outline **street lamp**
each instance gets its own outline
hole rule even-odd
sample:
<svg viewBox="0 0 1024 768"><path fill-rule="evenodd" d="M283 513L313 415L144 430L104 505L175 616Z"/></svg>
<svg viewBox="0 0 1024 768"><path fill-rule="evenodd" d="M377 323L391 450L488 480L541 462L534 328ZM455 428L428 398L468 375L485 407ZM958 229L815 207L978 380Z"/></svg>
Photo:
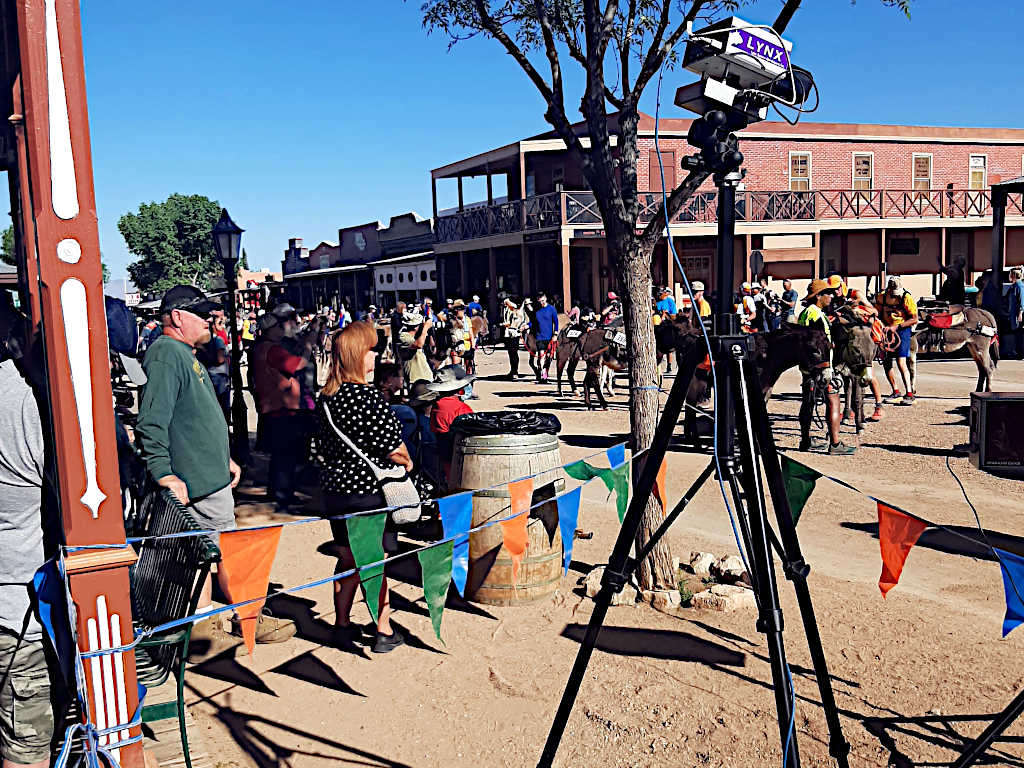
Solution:
<svg viewBox="0 0 1024 768"><path fill-rule="evenodd" d="M213 239L218 258L223 266L225 283L228 299L228 319L232 344L230 363L231 387L232 391L231 404L231 421L232 453L238 464L243 464L247 461L249 452L248 431L248 414L244 398L240 366L241 354L240 332L237 321L237 307L235 297L237 285L237 265L239 260L241 235L244 230L237 226L228 213L226 209L222 209L220 218L212 230Z"/></svg>

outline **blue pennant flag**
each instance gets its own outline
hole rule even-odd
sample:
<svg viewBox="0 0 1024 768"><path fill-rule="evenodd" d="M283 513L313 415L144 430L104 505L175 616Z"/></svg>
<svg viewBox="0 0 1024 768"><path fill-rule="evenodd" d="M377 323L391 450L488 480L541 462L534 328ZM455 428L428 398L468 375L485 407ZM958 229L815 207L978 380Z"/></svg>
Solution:
<svg viewBox="0 0 1024 768"><path fill-rule="evenodd" d="M556 498L559 528L563 547L563 572L567 574L572 555L581 497L582 486L578 486L571 491Z"/></svg>
<svg viewBox="0 0 1024 768"><path fill-rule="evenodd" d="M1012 630L1024 622L1024 557L998 549L993 548L999 559L1003 578L1006 604L1006 611L1004 619L1002 633L1003 637L1007 636Z"/></svg>
<svg viewBox="0 0 1024 768"><path fill-rule="evenodd" d="M468 575L468 554L469 544L468 531L471 525L473 492L465 492L456 495L440 498L438 504L445 538L454 538L452 561L452 579L459 594L463 597Z"/></svg>
<svg viewBox="0 0 1024 768"><path fill-rule="evenodd" d="M70 685L75 681L75 657L76 647L69 621L68 605L65 587L57 561L51 558L34 573L32 588L37 600L39 619L53 649L66 682Z"/></svg>
<svg viewBox="0 0 1024 768"><path fill-rule="evenodd" d="M625 463L625 443L615 445L607 449L606 454L609 462L610 468L615 469Z"/></svg>

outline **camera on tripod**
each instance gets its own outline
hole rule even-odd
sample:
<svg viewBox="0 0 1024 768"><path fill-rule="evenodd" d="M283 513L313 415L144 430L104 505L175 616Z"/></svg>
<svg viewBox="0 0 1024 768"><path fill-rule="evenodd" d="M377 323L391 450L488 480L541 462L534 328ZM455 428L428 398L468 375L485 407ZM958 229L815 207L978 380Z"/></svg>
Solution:
<svg viewBox="0 0 1024 768"><path fill-rule="evenodd" d="M766 119L769 106L792 108L798 115L809 110L805 105L812 93L818 94L810 71L793 65L791 59L792 43L784 39L770 26L753 24L733 15L700 30L690 32L683 58L683 67L701 76L700 81L678 88L674 104L703 116L712 111L722 111L726 117L725 127L730 131L739 130L752 123Z"/></svg>

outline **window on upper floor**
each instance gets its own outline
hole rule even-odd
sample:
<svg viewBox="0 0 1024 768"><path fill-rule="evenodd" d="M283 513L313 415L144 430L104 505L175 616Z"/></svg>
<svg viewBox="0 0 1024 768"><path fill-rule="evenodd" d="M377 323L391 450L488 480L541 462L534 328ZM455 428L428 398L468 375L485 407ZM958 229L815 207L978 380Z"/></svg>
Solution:
<svg viewBox="0 0 1024 768"><path fill-rule="evenodd" d="M912 188L915 190L930 190L932 185L932 155L928 154L914 154L912 160Z"/></svg>
<svg viewBox="0 0 1024 768"><path fill-rule="evenodd" d="M984 155L971 155L969 159L969 189L976 190L985 189L987 186L987 157Z"/></svg>
<svg viewBox="0 0 1024 768"><path fill-rule="evenodd" d="M790 152L789 157L789 185L790 191L809 191L811 182L811 154L808 152Z"/></svg>
<svg viewBox="0 0 1024 768"><path fill-rule="evenodd" d="M873 153L853 153L852 158L852 188L855 190L870 190L874 188L873 180Z"/></svg>
<svg viewBox="0 0 1024 768"><path fill-rule="evenodd" d="M659 166L659 153L654 150L649 150L649 172L648 187L650 192L662 192L662 167L664 171L665 191L671 191L676 187L675 172L675 151L661 151L660 156L661 163Z"/></svg>

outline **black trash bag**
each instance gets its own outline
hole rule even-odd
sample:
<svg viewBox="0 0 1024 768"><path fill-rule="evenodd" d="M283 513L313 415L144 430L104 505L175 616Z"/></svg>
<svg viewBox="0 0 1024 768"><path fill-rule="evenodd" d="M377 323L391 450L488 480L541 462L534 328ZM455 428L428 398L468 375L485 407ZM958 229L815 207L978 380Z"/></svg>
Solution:
<svg viewBox="0 0 1024 768"><path fill-rule="evenodd" d="M532 411L497 411L495 412L483 412L461 415L452 422L451 431L471 436L479 436L509 434L525 435L546 434L559 434L561 427L560 421L554 415Z"/></svg>

